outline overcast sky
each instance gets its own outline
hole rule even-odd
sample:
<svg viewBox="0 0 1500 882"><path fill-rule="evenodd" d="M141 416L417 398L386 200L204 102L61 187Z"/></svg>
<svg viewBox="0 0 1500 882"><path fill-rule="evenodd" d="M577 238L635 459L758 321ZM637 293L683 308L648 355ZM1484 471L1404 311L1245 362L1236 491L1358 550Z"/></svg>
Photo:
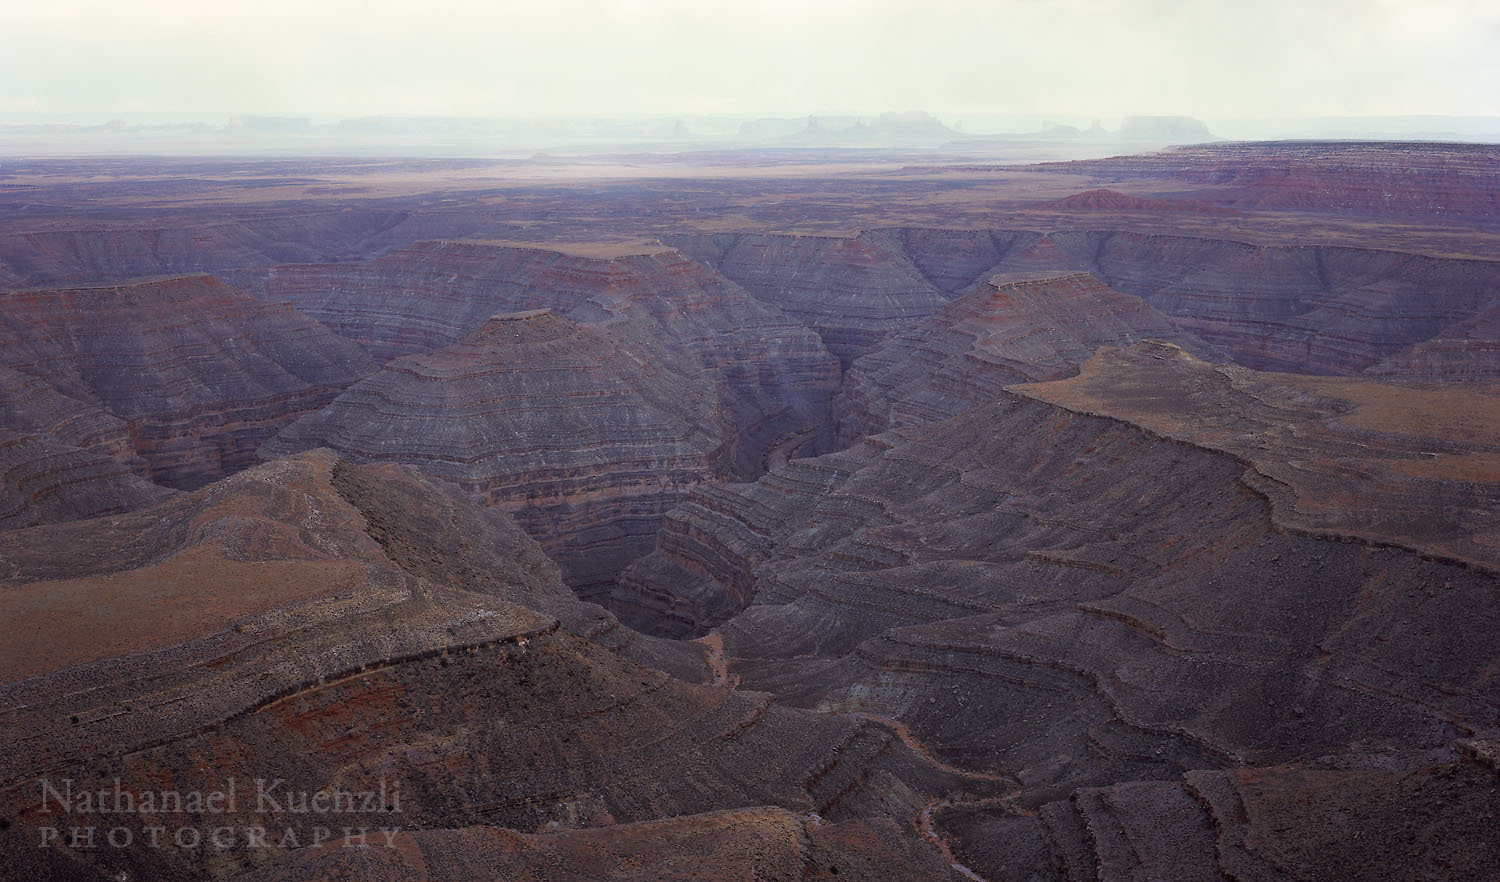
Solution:
<svg viewBox="0 0 1500 882"><path fill-rule="evenodd" d="M676 113L789 114L925 109L950 119L967 114L1271 116L1500 113L1500 0L726 0L495 0L0 0L0 110L60 113L152 111L330 115L403 114L485 116L555 116Z"/></svg>

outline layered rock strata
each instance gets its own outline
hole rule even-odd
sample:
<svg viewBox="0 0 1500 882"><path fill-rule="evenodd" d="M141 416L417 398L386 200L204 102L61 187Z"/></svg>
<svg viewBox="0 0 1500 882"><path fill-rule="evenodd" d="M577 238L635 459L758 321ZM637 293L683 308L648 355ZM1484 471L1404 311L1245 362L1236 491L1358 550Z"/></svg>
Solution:
<svg viewBox="0 0 1500 882"><path fill-rule="evenodd" d="M193 217L194 211L132 220L106 220L91 228L41 228L0 232L0 290L121 282L145 277L206 272L259 292L267 271L276 264L362 256L386 243L409 218L408 212L381 209L313 210L289 214L225 219L223 209ZM61 199L77 194L56 194Z"/></svg>
<svg viewBox="0 0 1500 882"><path fill-rule="evenodd" d="M587 595L608 583L626 563L648 551L662 514L694 486L728 477L735 457L733 428L712 384L699 376L672 372L608 334L576 323L547 309L495 316L463 341L433 353L394 360L373 376L349 388L325 408L290 425L262 451L268 457L325 445L359 461L384 460L408 462L455 483L484 503L504 507L564 565L570 583Z"/></svg>
<svg viewBox="0 0 1500 882"><path fill-rule="evenodd" d="M1495 502L1450 470L1451 498L1421 490L1382 501L1381 478L1426 461L1402 445L1410 414L1369 382L1303 380L1368 386L1367 394L1340 389L1346 410L1329 393L1288 384L1279 394L1197 374L1171 346L1132 349L1159 370L1117 383L1130 412L1096 417L1072 397L1049 405L1031 394L1085 380L1026 386L943 422L887 432L841 453L789 462L753 484L700 489L669 514L656 552L626 574L642 580L658 613L723 645L725 675L796 705L894 720L939 760L973 772L1016 776L1021 788L1012 805L977 797L946 799L928 813L961 862L987 879L1035 873L1041 878L1320 878L1335 860L1315 845L1336 840L1354 811L1368 852L1387 855L1385 867L1337 848L1359 879L1428 871L1437 859L1490 873L1477 818L1495 810L1496 778L1482 758L1500 730L1494 624L1500 617L1495 559L1458 561L1445 536L1477 556ZM1315 473L1340 450L1338 509L1357 513L1349 493L1368 494L1373 519L1405 530L1401 544L1367 536L1370 525L1325 518L1317 530L1286 521L1289 504L1307 505L1266 482L1264 461ZM1460 424L1439 433L1432 413L1415 416L1425 435L1475 433L1462 443L1482 456L1497 439L1477 400L1447 418ZM1159 391L1162 401L1193 403L1182 428L1157 424L1168 404L1142 405ZM1414 848L1409 841L1449 823L1465 844ZM1490 515L1468 522L1459 509L1488 504ZM1389 515L1404 504L1429 506L1401 521ZM1229 453L1196 439L1196 425ZM1257 452L1230 455L1241 442Z"/></svg>
<svg viewBox="0 0 1500 882"><path fill-rule="evenodd" d="M1056 235L1072 252L1093 254L1090 269L1116 289L1140 296L1183 328L1229 353L1238 362L1257 369L1329 374L1356 374L1413 344L1424 341L1500 302L1500 262L1446 259L1397 252L1330 246L1259 246L1226 241L1120 233L1071 236Z"/></svg>
<svg viewBox="0 0 1500 882"><path fill-rule="evenodd" d="M497 314L545 307L582 324L602 327L640 352L685 374L703 374L720 382L723 403L735 421L740 439L735 471L746 479L761 473L766 453L784 438L813 429L821 432L823 450L832 446L828 403L839 382L839 367L815 334L778 309L755 300L743 289L678 252L660 247L605 257L477 242L426 242L365 263L280 267L270 276L270 291L343 335L362 343L381 361L430 350L453 343Z"/></svg>
<svg viewBox="0 0 1500 882"><path fill-rule="evenodd" d="M60 393L43 379L0 367L0 530L58 522L121 512L165 499L172 491L145 480L150 465L135 453L127 424L99 408Z"/></svg>
<svg viewBox="0 0 1500 882"><path fill-rule="evenodd" d="M1333 142L1301 141L1222 144L1175 147L1155 154L1039 165L1036 169L1090 174L1104 181L1155 179L1202 187L1192 194L1203 200L1236 207L1288 209L1362 215L1421 215L1451 217L1492 218L1500 213L1500 151L1487 144L1399 142Z"/></svg>
<svg viewBox="0 0 1500 882"><path fill-rule="evenodd" d="M1500 303L1474 316L1446 327L1436 335L1388 357L1365 371L1369 375L1392 379L1417 382L1450 383L1456 382L1493 384L1500 381Z"/></svg>
<svg viewBox="0 0 1500 882"><path fill-rule="evenodd" d="M1203 353L1211 349L1182 331L1140 299L1117 292L1085 273L1062 275L997 275L977 290L950 303L912 329L896 334L850 368L836 404L841 438L848 443L891 427L940 421L997 396L1005 386L1019 382L1058 378L1073 372L1102 345L1127 345L1149 338L1179 339Z"/></svg>
<svg viewBox="0 0 1500 882"><path fill-rule="evenodd" d="M837 356L845 367L888 335L937 310L948 298L902 255L867 239L750 234L725 234L671 239L672 244L818 332L830 351Z"/></svg>
<svg viewBox="0 0 1500 882"><path fill-rule="evenodd" d="M1106 188L1098 188L1059 199L1038 204L1035 208L1067 212L1163 212L1193 214L1232 214L1233 210L1200 199L1183 199L1167 197L1143 197L1130 195Z"/></svg>
<svg viewBox="0 0 1500 882"><path fill-rule="evenodd" d="M1075 378L1013 387L1016 392L1077 411L1117 418L1161 436L1224 452L1251 467L1244 480L1271 501L1274 522L1280 530L1309 535L1353 538L1378 545L1398 546L1500 572L1500 392L1492 387L1418 389L1361 378L1327 378L1265 373L1202 361L1174 345L1152 342L1125 349L1102 348Z"/></svg>
<svg viewBox="0 0 1500 882"><path fill-rule="evenodd" d="M121 462L86 449L65 444L45 435L27 434L0 427L0 531L87 518L123 512L160 501L172 495L171 489L150 483Z"/></svg>
<svg viewBox="0 0 1500 882"><path fill-rule="evenodd" d="M600 846L702 837L701 866L741 875L766 867L801 876L815 856L851 854L878 862L882 847L857 819L871 816L889 854L903 855L915 873L933 877L933 854L911 824L924 792L955 783L877 724L780 707L771 696L684 682L629 659L674 651L642 636L620 646L612 616L573 598L551 564L502 512L477 508L460 492L397 465L356 466L319 451L266 464L136 513L0 533L4 614L16 635L0 662L0 706L8 750L0 761L0 878L308 878L324 859L360 859L353 872L372 879L383 862L429 861L429 878L461 879L475 861L499 860L521 878L543 878L563 860L575 872L623 872L624 865L588 856ZM87 804L40 789L45 779L67 794L116 789L134 796L223 792L232 778L240 788L234 801L190 803L165 815L127 810L103 818ZM103 824L132 834L123 847L88 848L65 839L40 849L43 829ZM150 848L150 828L234 831L233 843L195 848ZM373 831L362 855L322 854L306 848L343 823ZM379 805L349 804L324 812L290 809L299 793L381 793ZM825 834L803 828L808 811L841 825ZM380 830L406 831L392 852L381 850Z"/></svg>
<svg viewBox="0 0 1500 882"><path fill-rule="evenodd" d="M190 488L254 463L256 449L282 426L330 401L340 390L374 368L367 356L355 345L332 334L285 304L261 302L206 275L64 290L22 291L0 295L0 364L12 380L24 377L29 387L5 393L15 404L8 409L19 430L36 427L76 446L83 446L128 462L141 456L150 479L171 487ZM56 393L43 400L28 390L38 380ZM85 422L70 415L81 407L94 412Z"/></svg>
<svg viewBox="0 0 1500 882"><path fill-rule="evenodd" d="M1331 245L1266 245L1216 238L1105 230L1000 230L974 231L906 229L868 232L851 239L755 234L726 234L672 239L678 246L819 331L847 366L891 335L907 330L953 297L971 291L996 274L1089 272L1116 291L1142 298L1178 327L1253 368L1327 374L1356 374L1454 327L1457 338L1469 336L1463 325L1500 303L1500 262ZM1483 365L1485 350L1480 346L1472 360Z"/></svg>

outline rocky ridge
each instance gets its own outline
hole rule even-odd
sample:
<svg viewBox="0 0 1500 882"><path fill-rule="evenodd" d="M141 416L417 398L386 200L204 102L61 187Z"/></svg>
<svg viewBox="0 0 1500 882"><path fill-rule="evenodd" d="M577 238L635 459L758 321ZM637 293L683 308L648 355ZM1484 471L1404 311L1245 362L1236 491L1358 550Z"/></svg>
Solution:
<svg viewBox="0 0 1500 882"><path fill-rule="evenodd" d="M765 234L726 234L672 239L689 255L708 264L817 330L846 365L997 274L1089 272L1114 290L1143 299L1180 329L1223 351L1238 362L1257 369L1345 375L1363 372L1452 328L1465 337L1464 324L1500 303L1500 263L1337 245L1270 245L1219 238L1089 228L1044 230L874 230L849 239ZM1463 373L1457 363L1437 375ZM1449 348L1453 358L1462 358L1463 347ZM1472 360L1484 363L1482 343Z"/></svg>
<svg viewBox="0 0 1500 882"><path fill-rule="evenodd" d="M275 214L247 211L244 217L225 219L221 213L197 219L150 217L103 221L93 228L43 226L0 230L0 291L119 282L153 276L209 273L257 293L263 288L266 272L276 264L362 256L369 250L381 250L392 237L401 242L399 228L412 220L409 213L376 208Z"/></svg>
<svg viewBox="0 0 1500 882"><path fill-rule="evenodd" d="M1149 341L1127 349L1101 348L1075 378L1011 387L1015 392L1074 410L1119 419L1167 438L1222 451L1247 464L1246 482L1270 501L1277 528L1306 535L1341 537L1404 547L1500 573L1500 534L1493 526L1500 515L1500 422L1495 389L1447 387L1419 390L1366 380L1266 374L1230 365L1212 365L1170 344Z"/></svg>
<svg viewBox="0 0 1500 882"><path fill-rule="evenodd" d="M1500 151L1488 144L1398 142L1329 142L1305 141L1213 144L1178 147L1147 155L1038 165L1037 170L1087 173L1105 182L1154 179L1202 187L1189 193L1192 197L1234 207L1350 213L1381 216L1417 215L1492 218L1500 213Z"/></svg>
<svg viewBox="0 0 1500 882"><path fill-rule="evenodd" d="M269 290L342 335L359 342L381 360L431 350L453 343L495 314L545 308L585 325L600 327L683 375L702 374L719 379L723 404L732 416L741 439L736 468L742 478L760 474L765 453L783 437L826 425L828 402L839 382L839 368L816 335L779 310L757 301L737 285L677 252L660 248L603 257L480 242L425 242L364 263L281 267L271 274Z"/></svg>
<svg viewBox="0 0 1500 882"><path fill-rule="evenodd" d="M143 476L170 487L191 488L255 462L255 450L284 424L320 407L374 366L363 352L285 305L259 301L209 276L197 275L73 289L0 293L0 365L8 372L0 379L22 384L2 394L11 402L6 417L18 431L38 430L136 467L144 460ZM37 393L37 382L45 384L51 392Z"/></svg>
<svg viewBox="0 0 1500 882"><path fill-rule="evenodd" d="M699 375L676 373L612 335L543 309L495 316L461 341L432 353L399 358L344 392L326 407L297 420L261 449L268 459L313 447L329 447L356 461L401 461L453 482L481 502L506 508L564 567L569 583L587 596L609 582L624 564L648 550L662 514L695 485L727 478L735 458L735 432L712 383Z"/></svg>
<svg viewBox="0 0 1500 882"><path fill-rule="evenodd" d="M739 234L671 238L670 242L692 258L707 265L814 330L845 367L892 332L935 311L948 299L910 262L864 238Z"/></svg>
<svg viewBox="0 0 1500 882"><path fill-rule="evenodd" d="M1093 212L1163 212L1201 214L1232 214L1233 210L1200 199L1180 199L1168 197L1142 197L1130 195L1106 188L1097 188L1060 199L1041 203L1035 207L1039 209L1072 212L1080 211Z"/></svg>
<svg viewBox="0 0 1500 882"><path fill-rule="evenodd" d="M847 444L890 427L938 422L997 396L1005 386L1020 382L1058 378L1072 373L1102 345L1127 345L1149 338L1178 339L1204 353L1212 349L1184 333L1140 299L1116 292L1085 272L1062 275L995 275L984 285L949 304L915 326L892 337L853 364L836 404L840 436Z"/></svg>

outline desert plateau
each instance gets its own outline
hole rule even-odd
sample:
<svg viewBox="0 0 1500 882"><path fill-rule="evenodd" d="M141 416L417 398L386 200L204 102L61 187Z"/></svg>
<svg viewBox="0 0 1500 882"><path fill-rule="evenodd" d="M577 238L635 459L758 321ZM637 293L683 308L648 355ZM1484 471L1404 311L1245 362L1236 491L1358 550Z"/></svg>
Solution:
<svg viewBox="0 0 1500 882"><path fill-rule="evenodd" d="M432 115L234 116L228 124L54 123L27 117L0 81L0 882L832 882L1500 882L1500 148L1485 117L1337 116L1361 91L1329 92L1319 136L1219 137L1240 123L1156 113L1000 131L979 115L902 113L512 119ZM587 4L603 29L640 37L664 5ZM894 47L897 6L873 4L893 85L920 76ZM1013 44L988 100L1001 108L1039 52ZM735 108L736 87L700 52L704 94ZM662 46L725 26L708 17L647 43ZM531 84L566 105L559 67ZM1484 13L1482 33L1500 58L1500 18ZM1260 81L1215 81L1227 104ZM345 3L353 45L374 26ZM518 30L550 13L506 5ZM1439 15L1391 0L1379 15ZM666 75L643 60L621 83ZM770 25L743 18L746 42Z"/></svg>

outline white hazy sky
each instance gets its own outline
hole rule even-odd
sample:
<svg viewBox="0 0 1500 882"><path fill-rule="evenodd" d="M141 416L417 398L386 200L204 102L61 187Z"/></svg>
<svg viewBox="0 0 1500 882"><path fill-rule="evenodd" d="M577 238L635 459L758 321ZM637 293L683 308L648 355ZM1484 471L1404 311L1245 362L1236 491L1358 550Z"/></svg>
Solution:
<svg viewBox="0 0 1500 882"><path fill-rule="evenodd" d="M1187 114L1201 117L1396 114L1500 114L1500 0L718 0L126 0L0 0L0 111L230 113L353 115L563 116L674 113L863 113L918 108L949 116L968 114Z"/></svg>

